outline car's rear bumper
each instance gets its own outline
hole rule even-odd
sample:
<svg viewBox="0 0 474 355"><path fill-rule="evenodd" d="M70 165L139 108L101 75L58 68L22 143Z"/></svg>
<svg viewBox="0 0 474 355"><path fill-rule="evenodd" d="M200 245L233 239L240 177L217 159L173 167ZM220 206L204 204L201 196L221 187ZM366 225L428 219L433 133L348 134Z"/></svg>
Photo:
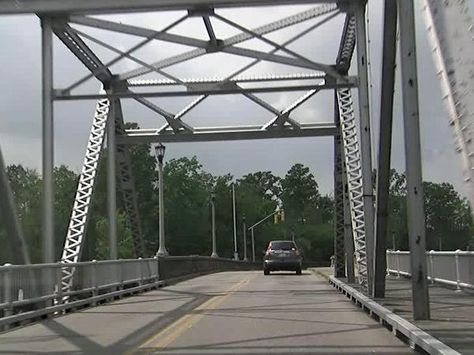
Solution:
<svg viewBox="0 0 474 355"><path fill-rule="evenodd" d="M279 260L265 260L264 263L264 269L271 271L295 271L300 270L302 265L302 261L300 260L287 260L283 261Z"/></svg>

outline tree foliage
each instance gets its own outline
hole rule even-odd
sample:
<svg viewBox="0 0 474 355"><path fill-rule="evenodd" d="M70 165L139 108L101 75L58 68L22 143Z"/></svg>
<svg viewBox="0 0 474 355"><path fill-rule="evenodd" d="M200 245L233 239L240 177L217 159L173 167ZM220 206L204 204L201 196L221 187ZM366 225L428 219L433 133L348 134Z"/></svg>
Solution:
<svg viewBox="0 0 474 355"><path fill-rule="evenodd" d="M258 171L236 179L231 175L214 176L205 171L196 157L167 160L164 169L165 203L165 232L168 249L172 255L211 254L211 229L210 192L215 191L217 250L221 257L233 257L234 241L232 194L232 185L236 193L236 227L239 255L243 255L244 215L247 228L273 213L278 208L284 208L286 219L276 225L270 217L254 229L257 261L261 259L261 253L271 239L294 239L302 249L306 260L328 262L333 252L334 229L333 224L334 198L329 195L321 195L315 174L302 164L294 164L283 178L276 176L271 171ZM464 249L470 242L473 246L471 213L467 201L456 192L451 184L426 182L424 186L425 200L427 249L439 249L440 243L445 250ZM135 146L130 151L141 221L145 242L146 256L153 256L158 248L158 177L155 158L151 155L149 146ZM41 177L37 171L18 165L10 165L7 170L25 237L28 244L33 262L41 262ZM105 259L109 258L107 208L106 151L100 164L93 198L82 260ZM54 168L55 188L55 236L56 258L60 258L79 176L64 165ZM392 170L390 184L388 245L400 249L408 249L406 193L406 180L404 174ZM119 258L134 258L133 242L124 207L118 191L117 219ZM9 262L6 234L0 224L0 263ZM251 233L247 230L247 256L251 258Z"/></svg>

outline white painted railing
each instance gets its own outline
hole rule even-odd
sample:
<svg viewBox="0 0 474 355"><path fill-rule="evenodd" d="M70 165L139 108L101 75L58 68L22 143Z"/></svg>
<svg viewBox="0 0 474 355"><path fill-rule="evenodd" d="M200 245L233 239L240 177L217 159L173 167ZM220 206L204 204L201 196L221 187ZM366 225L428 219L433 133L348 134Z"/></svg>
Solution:
<svg viewBox="0 0 474 355"><path fill-rule="evenodd" d="M465 251L457 250L455 251L430 251L426 253L427 259L427 268L428 278L431 282L444 284L456 287L457 290L464 288L474 289L474 252L470 251ZM387 273L393 275L410 277L410 253L407 251L387 251Z"/></svg>

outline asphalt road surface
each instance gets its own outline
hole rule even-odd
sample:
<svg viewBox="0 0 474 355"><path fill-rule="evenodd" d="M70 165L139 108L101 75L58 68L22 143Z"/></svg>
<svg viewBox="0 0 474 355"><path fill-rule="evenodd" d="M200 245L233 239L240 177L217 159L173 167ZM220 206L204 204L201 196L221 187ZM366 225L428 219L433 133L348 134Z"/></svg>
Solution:
<svg viewBox="0 0 474 355"><path fill-rule="evenodd" d="M397 354L412 353L411 349L353 304L344 296L337 293L324 279L306 271L300 276L290 273L274 273L265 277L262 272L224 272L200 277L160 289L20 328L0 334L0 354L181 354L318 354L337 353L360 354Z"/></svg>

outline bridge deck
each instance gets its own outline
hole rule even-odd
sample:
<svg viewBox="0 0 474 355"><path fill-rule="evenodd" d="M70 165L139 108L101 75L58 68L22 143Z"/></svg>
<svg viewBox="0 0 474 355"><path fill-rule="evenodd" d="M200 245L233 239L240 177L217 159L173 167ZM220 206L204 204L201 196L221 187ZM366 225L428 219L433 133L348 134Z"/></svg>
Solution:
<svg viewBox="0 0 474 355"><path fill-rule="evenodd" d="M361 353L400 354L413 352L407 346L336 291L322 278L307 272L303 275L277 274L265 276L260 272L226 272L200 277L167 287L75 313L55 318L0 334L0 353L85 353L89 354L146 353L193 354L215 354L300 353Z"/></svg>

